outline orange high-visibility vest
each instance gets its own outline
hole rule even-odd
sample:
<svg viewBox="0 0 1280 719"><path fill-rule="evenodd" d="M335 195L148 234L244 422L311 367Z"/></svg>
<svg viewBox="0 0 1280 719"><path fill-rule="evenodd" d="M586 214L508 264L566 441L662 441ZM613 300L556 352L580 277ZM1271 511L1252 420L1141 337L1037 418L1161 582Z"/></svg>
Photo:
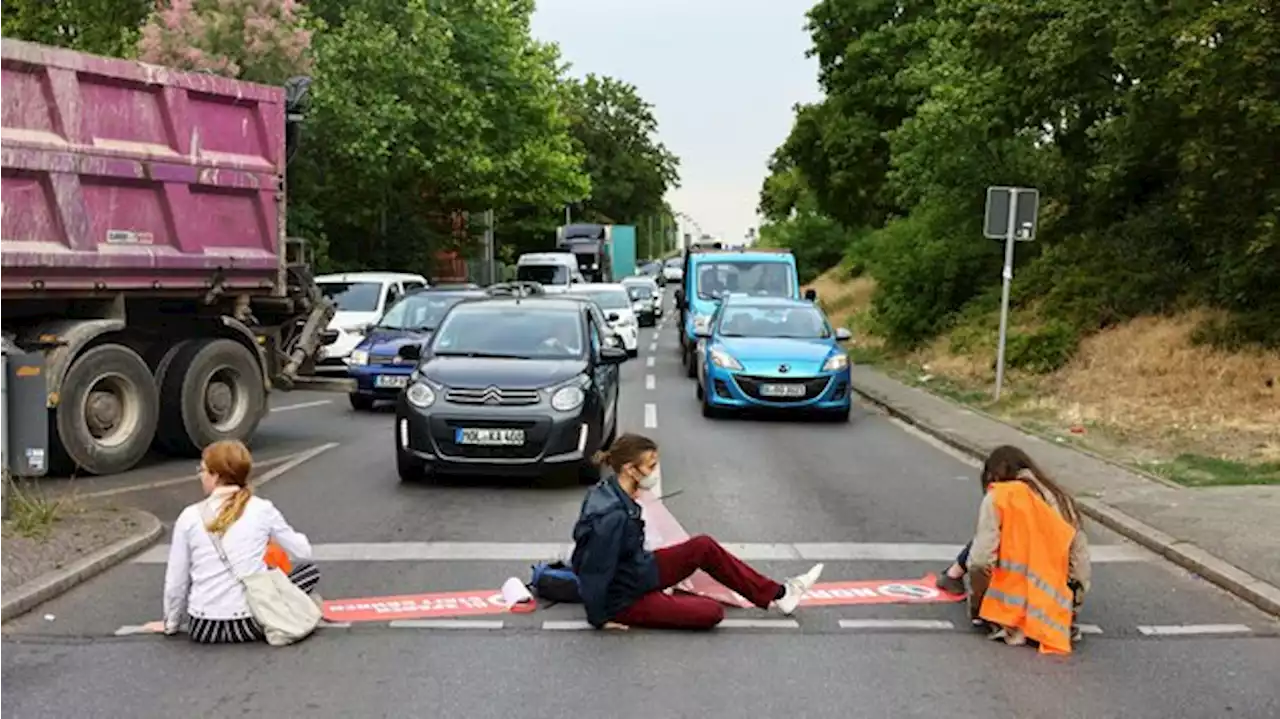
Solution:
<svg viewBox="0 0 1280 719"><path fill-rule="evenodd" d="M280 569L283 573L288 574L292 571L292 565L288 555L275 541L269 539L264 558L265 563L268 568L275 568Z"/></svg>
<svg viewBox="0 0 1280 719"><path fill-rule="evenodd" d="M1005 626L1020 628L1027 638L1039 642L1041 653L1071 653L1070 633L1073 613L1072 593L1068 586L1068 572L1070 549L1077 528L1065 519L1032 488L1021 480L992 483L989 488L1000 520L1000 539L997 562L980 609L980 618Z"/></svg>

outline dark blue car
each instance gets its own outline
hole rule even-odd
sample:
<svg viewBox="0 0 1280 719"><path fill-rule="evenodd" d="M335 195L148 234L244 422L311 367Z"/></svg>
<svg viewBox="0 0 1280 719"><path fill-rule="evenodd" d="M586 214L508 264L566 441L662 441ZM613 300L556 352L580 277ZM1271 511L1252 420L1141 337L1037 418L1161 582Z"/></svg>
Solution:
<svg viewBox="0 0 1280 719"><path fill-rule="evenodd" d="M388 309L379 321L369 327L365 337L351 353L348 366L349 376L356 381L357 390L349 395L351 406L357 410L370 410L378 400L394 400L407 383L417 361L402 359L399 354L400 347L410 344L424 346L449 309L463 300L487 297L485 291L480 289L429 288L405 296Z"/></svg>

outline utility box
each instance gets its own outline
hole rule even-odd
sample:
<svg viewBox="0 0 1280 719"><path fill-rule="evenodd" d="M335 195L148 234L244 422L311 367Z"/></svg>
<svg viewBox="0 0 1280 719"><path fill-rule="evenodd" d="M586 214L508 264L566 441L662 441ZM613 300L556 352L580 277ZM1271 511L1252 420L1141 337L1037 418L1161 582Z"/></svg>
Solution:
<svg viewBox="0 0 1280 719"><path fill-rule="evenodd" d="M4 468L7 475L17 478L42 477L48 472L49 456L49 425L46 398L45 357L41 352L23 352L6 343L4 353L3 422Z"/></svg>

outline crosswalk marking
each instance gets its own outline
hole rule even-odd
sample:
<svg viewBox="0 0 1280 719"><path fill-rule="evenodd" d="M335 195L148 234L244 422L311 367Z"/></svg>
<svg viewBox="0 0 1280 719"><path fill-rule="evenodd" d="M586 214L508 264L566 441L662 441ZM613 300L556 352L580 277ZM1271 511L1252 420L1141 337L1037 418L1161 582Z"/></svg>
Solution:
<svg viewBox="0 0 1280 719"><path fill-rule="evenodd" d="M313 545L313 560L319 562L486 561L526 562L566 558L572 549L571 543L435 542L386 542L382 543L334 543ZM724 547L744 561L859 561L946 562L952 561L962 547L958 544L898 543L742 543L725 542ZM1120 563L1149 561L1151 554L1133 545L1094 545L1090 550L1093 563ZM169 545L156 545L134 559L136 564L165 564L168 556Z"/></svg>

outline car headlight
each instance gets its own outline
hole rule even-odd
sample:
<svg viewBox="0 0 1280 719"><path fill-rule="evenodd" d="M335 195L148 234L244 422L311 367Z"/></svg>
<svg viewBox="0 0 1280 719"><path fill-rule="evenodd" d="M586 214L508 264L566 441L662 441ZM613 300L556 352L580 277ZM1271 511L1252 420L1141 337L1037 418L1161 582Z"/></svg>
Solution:
<svg viewBox="0 0 1280 719"><path fill-rule="evenodd" d="M551 404L553 408L559 411L571 411L576 409L584 403L585 399L585 393L578 386L567 386L559 389L554 392L551 399Z"/></svg>
<svg viewBox="0 0 1280 719"><path fill-rule="evenodd" d="M844 369L849 366L848 354L840 353L831 356L827 359L822 367L822 371L836 371Z"/></svg>
<svg viewBox="0 0 1280 719"><path fill-rule="evenodd" d="M710 353L712 362L717 366L725 369L736 370L741 370L742 366L737 360L722 349L718 348L713 348Z"/></svg>
<svg viewBox="0 0 1280 719"><path fill-rule="evenodd" d="M368 364L369 358L369 353L365 350L357 350L352 351L349 357L349 363L352 365L362 366Z"/></svg>
<svg viewBox="0 0 1280 719"><path fill-rule="evenodd" d="M436 398L435 392L427 385L421 381L410 385L406 391L406 397L409 403L419 408L426 408L432 405Z"/></svg>
<svg viewBox="0 0 1280 719"><path fill-rule="evenodd" d="M700 332L704 332L708 330L711 317L710 315L695 315L693 319L695 333Z"/></svg>

